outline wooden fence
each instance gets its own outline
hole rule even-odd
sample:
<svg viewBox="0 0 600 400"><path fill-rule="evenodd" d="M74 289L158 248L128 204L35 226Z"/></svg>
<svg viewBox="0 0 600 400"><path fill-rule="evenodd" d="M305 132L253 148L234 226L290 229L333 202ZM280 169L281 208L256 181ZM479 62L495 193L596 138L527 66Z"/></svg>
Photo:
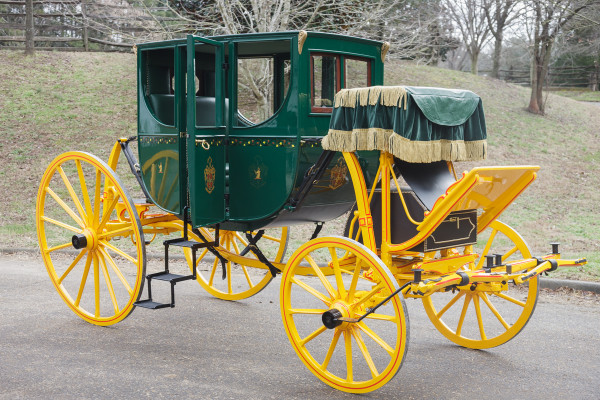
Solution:
<svg viewBox="0 0 600 400"><path fill-rule="evenodd" d="M168 16L157 17L154 12L161 11L156 8L135 7L126 1L113 0L0 0L0 49L25 50L29 52L35 50L100 51L128 51L135 42L163 39L165 31L161 24L176 19Z"/></svg>
<svg viewBox="0 0 600 400"><path fill-rule="evenodd" d="M548 73L547 86L551 88L587 88L593 91L600 91L600 66L596 61L595 65L590 66L572 67L550 67ZM499 71L499 78L506 81L525 86L530 86L531 82L531 70L509 68ZM480 71L480 74L485 74L491 71Z"/></svg>

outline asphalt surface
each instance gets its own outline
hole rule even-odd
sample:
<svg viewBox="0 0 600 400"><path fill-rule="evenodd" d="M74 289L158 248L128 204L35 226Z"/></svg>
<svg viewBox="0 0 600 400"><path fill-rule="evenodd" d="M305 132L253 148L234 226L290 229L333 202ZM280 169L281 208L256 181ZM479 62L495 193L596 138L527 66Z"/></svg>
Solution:
<svg viewBox="0 0 600 400"><path fill-rule="evenodd" d="M227 302L212 298L195 281L177 284L177 308L157 310L136 309L127 319L111 327L97 327L82 321L70 311L55 291L39 258L28 255L1 255L0 263L0 399L171 398L207 399L396 399L599 399L598 376L600 372L600 306L599 301L553 293L542 293L531 321L515 339L497 348L481 351L459 348L440 335L427 318L420 301L407 300L410 319L410 340L406 360L398 375L377 392L359 396L339 392L323 384L304 367L290 345L282 325L279 307L279 277L261 293L245 301Z"/></svg>

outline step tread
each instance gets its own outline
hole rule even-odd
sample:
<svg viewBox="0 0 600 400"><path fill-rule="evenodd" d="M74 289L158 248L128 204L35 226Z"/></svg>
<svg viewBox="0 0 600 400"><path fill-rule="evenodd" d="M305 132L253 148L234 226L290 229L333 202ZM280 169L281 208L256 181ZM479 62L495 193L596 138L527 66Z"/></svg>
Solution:
<svg viewBox="0 0 600 400"><path fill-rule="evenodd" d="M171 305L167 303L159 303L149 300L140 300L142 301L135 302L134 305L140 307L151 309L157 309L171 307Z"/></svg>
<svg viewBox="0 0 600 400"><path fill-rule="evenodd" d="M168 282L177 281L189 280L193 279L193 275L184 275L168 273L163 273L161 274L153 275L152 274L151 279L155 280L168 281Z"/></svg>
<svg viewBox="0 0 600 400"><path fill-rule="evenodd" d="M186 240L188 241L180 240L182 241L171 242L170 241L169 246L188 247L188 248L199 247L203 245L203 243L191 240Z"/></svg>

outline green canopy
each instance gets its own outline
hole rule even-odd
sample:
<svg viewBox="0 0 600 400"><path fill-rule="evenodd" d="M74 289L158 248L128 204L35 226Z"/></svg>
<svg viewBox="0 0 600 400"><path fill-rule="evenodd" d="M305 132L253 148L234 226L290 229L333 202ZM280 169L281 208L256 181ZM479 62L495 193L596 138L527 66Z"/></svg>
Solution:
<svg viewBox="0 0 600 400"><path fill-rule="evenodd" d="M481 99L471 91L435 88L415 87L390 87L376 86L356 89L344 89L336 94L329 132L322 142L323 149L337 151L380 150L387 151L404 161L421 163L439 161L472 161L485 159L487 146L485 121Z"/></svg>

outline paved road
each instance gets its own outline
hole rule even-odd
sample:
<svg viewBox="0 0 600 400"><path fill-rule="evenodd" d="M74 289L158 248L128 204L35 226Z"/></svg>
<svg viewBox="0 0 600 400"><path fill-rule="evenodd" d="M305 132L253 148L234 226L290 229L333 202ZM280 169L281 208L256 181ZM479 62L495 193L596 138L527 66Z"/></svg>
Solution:
<svg viewBox="0 0 600 400"><path fill-rule="evenodd" d="M278 302L279 279L253 298L235 303L223 302L210 297L194 281L177 284L178 307L156 311L138 309L116 327L100 328L83 322L70 311L55 292L39 259L23 255L0 255L0 399L59 398L63 399L112 398L283 399L354 399L358 397L336 391L323 384L302 365L289 344L281 323ZM600 370L600 307L597 302L573 301L563 296L543 295L529 324L517 338L499 348L483 351L464 349L451 344L436 331L428 320L419 301L408 301L411 327L410 345L404 366L395 378L378 391L359 397L372 399L482 399L599 399L598 377Z"/></svg>

